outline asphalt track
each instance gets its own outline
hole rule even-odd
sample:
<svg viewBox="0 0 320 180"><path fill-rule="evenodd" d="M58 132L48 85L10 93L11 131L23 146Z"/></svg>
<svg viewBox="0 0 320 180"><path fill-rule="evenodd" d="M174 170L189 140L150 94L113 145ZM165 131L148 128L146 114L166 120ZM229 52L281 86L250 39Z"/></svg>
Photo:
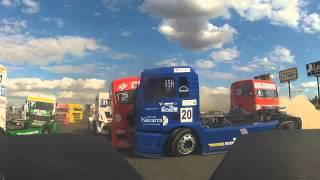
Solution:
<svg viewBox="0 0 320 180"><path fill-rule="evenodd" d="M195 155L184 157L166 157L159 159L152 159L137 157L133 155L130 151L123 151L119 153L122 153L125 158L137 171L144 179L149 180L166 180L170 179L199 180L208 180L215 170L221 161L225 155L209 155L207 156ZM77 122L73 124L67 125L60 124L60 133L85 134L89 135L91 134L87 127L87 124L84 122Z"/></svg>

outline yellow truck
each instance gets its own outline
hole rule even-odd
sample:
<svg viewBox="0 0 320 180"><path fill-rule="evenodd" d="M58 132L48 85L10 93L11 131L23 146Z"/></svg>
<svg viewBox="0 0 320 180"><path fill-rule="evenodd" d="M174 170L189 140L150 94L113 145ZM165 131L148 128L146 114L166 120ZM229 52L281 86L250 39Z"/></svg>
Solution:
<svg viewBox="0 0 320 180"><path fill-rule="evenodd" d="M73 123L77 121L82 121L83 119L83 109L81 105L79 104L58 104L55 116L56 120L61 121L62 121L66 124L71 123Z"/></svg>

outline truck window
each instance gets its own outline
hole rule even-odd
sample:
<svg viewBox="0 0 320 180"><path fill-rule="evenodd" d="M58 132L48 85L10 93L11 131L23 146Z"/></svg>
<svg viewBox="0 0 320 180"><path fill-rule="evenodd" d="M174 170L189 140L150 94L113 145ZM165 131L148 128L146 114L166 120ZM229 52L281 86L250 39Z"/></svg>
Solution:
<svg viewBox="0 0 320 180"><path fill-rule="evenodd" d="M108 118L112 118L112 116L110 112L105 112L106 117Z"/></svg>
<svg viewBox="0 0 320 180"><path fill-rule="evenodd" d="M117 92L116 94L117 100L118 105L119 104L134 104L135 102L135 96L136 90L130 90L128 91Z"/></svg>
<svg viewBox="0 0 320 180"><path fill-rule="evenodd" d="M245 96L251 96L252 94L252 87L253 87L251 83L250 84L246 84L243 86L242 87L242 95Z"/></svg>
<svg viewBox="0 0 320 180"><path fill-rule="evenodd" d="M257 89L256 92L257 97L264 98L276 98L278 97L278 93L277 90L267 89Z"/></svg>
<svg viewBox="0 0 320 180"><path fill-rule="evenodd" d="M182 98L189 97L189 91L188 78L186 77L180 77L179 80L179 90L178 88L179 93L179 97Z"/></svg>
<svg viewBox="0 0 320 180"><path fill-rule="evenodd" d="M176 79L168 77L170 78L151 78L147 80L144 86L144 99L145 103L155 103L159 101L160 100L167 98L174 98L175 96L175 80Z"/></svg>
<svg viewBox="0 0 320 180"><path fill-rule="evenodd" d="M235 89L235 92L236 96L252 96L252 88L253 88L252 84L248 83L249 84L244 84L240 86L240 88Z"/></svg>

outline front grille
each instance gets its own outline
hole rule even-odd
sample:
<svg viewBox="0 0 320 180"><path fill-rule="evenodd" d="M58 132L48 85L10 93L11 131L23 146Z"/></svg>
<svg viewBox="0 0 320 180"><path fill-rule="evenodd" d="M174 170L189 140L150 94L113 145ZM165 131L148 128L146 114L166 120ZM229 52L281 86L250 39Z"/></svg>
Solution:
<svg viewBox="0 0 320 180"><path fill-rule="evenodd" d="M66 115L64 114L58 114L60 115L56 115L55 118L55 119L59 121L63 121L65 119Z"/></svg>
<svg viewBox="0 0 320 180"><path fill-rule="evenodd" d="M73 116L75 120L83 120L81 118L81 114L79 113L73 113Z"/></svg>

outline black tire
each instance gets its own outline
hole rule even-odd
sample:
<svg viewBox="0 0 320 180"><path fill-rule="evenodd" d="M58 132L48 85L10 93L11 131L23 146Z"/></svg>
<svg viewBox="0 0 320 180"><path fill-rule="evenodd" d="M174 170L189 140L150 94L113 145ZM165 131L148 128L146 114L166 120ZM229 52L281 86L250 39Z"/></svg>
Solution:
<svg viewBox="0 0 320 180"><path fill-rule="evenodd" d="M93 128L92 133L95 135L97 135L97 130L96 121L94 119L92 126L93 124L92 130Z"/></svg>
<svg viewBox="0 0 320 180"><path fill-rule="evenodd" d="M197 139L195 135L193 134L192 130L188 129L180 129L173 138L172 142L170 143L170 147L172 155L177 156L186 156L191 154L196 150L197 144Z"/></svg>
<svg viewBox="0 0 320 180"><path fill-rule="evenodd" d="M91 131L92 131L92 128L90 124L90 120L88 120L88 130Z"/></svg>
<svg viewBox="0 0 320 180"><path fill-rule="evenodd" d="M0 136L5 136L6 134L4 130L0 128Z"/></svg>
<svg viewBox="0 0 320 180"><path fill-rule="evenodd" d="M284 120L281 122L280 123L278 126L278 129L281 130L293 130L298 129L296 122L292 119L287 119L289 120Z"/></svg>

